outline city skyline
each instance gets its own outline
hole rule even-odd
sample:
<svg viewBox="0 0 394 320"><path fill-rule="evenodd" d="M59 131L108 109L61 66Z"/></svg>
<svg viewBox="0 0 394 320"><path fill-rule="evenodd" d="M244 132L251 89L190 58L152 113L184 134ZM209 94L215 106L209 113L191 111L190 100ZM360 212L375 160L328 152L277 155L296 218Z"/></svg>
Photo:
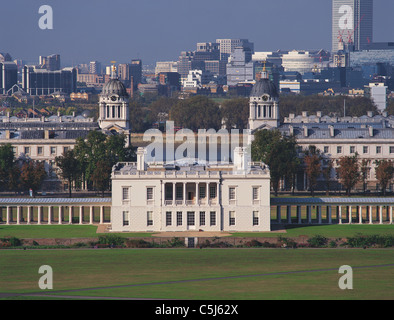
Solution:
<svg viewBox="0 0 394 320"><path fill-rule="evenodd" d="M204 0L197 3L187 3L177 0L125 3L119 0L114 0L110 4L103 0L78 2L71 0L66 3L49 0L45 3L53 7L54 15L54 30L41 30L38 26L39 14L38 9L42 4L35 1L29 2L22 7L14 3L8 3L3 6L3 17L0 23L0 29L13 30L1 36L1 51L10 53L13 58L23 59L31 63L37 62L40 55L61 54L63 66L98 60L106 66L113 59L120 63L128 63L131 59L140 58L146 64L152 64L157 61L176 60L182 50L195 50L196 42L214 41L218 38L245 38L255 43L255 51L264 51L331 48L331 1L321 2L302 0L291 2L280 0L275 2L250 0L242 2L220 0L213 3ZM394 22L389 19L394 9L394 2L387 0L375 0L374 9L374 42L393 41L394 37L392 33Z"/></svg>

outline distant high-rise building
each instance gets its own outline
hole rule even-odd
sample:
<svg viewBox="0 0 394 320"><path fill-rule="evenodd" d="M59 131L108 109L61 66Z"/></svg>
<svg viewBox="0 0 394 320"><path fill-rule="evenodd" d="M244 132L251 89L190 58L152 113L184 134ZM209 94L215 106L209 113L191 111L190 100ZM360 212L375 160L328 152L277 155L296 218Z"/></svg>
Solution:
<svg viewBox="0 0 394 320"><path fill-rule="evenodd" d="M8 61L6 62L0 62L0 94L6 95L8 90L12 88L16 83L17 85L17 66L14 62L10 62Z"/></svg>
<svg viewBox="0 0 394 320"><path fill-rule="evenodd" d="M234 49L234 50L229 59L229 63L227 65L227 84L230 86L234 86L241 82L250 81L254 80L255 69L254 71L255 64L252 60L252 53L250 48L238 47Z"/></svg>
<svg viewBox="0 0 394 320"><path fill-rule="evenodd" d="M370 44L373 42L373 0L333 0L332 5L332 52L336 52L347 48L351 51L355 50L357 51L365 49Z"/></svg>
<svg viewBox="0 0 394 320"><path fill-rule="evenodd" d="M65 94L69 94L76 91L77 75L77 68L65 68L61 70L51 71L34 66L24 66L22 73L22 87L27 94L34 95L50 95L56 92L60 92Z"/></svg>
<svg viewBox="0 0 394 320"><path fill-rule="evenodd" d="M94 74L101 74L102 72L102 70L101 63L97 61L91 61L89 64L89 73Z"/></svg>
<svg viewBox="0 0 394 320"><path fill-rule="evenodd" d="M249 49L252 54L254 53L254 43L249 42L249 40L245 39L217 39L216 41L219 45L220 56L220 60L224 60L228 63L228 59L233 52L237 47L241 47L245 49Z"/></svg>
<svg viewBox="0 0 394 320"><path fill-rule="evenodd" d="M54 55L46 56L39 56L39 64L42 68L47 70L49 71L53 71L60 70L61 68L60 59L60 55L56 54L52 54Z"/></svg>
<svg viewBox="0 0 394 320"><path fill-rule="evenodd" d="M178 72L177 63L178 62L172 61L163 61L159 62L156 62L155 75L157 76L161 73L174 73Z"/></svg>
<svg viewBox="0 0 394 320"><path fill-rule="evenodd" d="M0 51L0 63L5 62L13 61L12 60L12 58L10 54L8 53L1 53Z"/></svg>
<svg viewBox="0 0 394 320"><path fill-rule="evenodd" d="M138 84L142 83L142 61L138 59L136 59L131 61L131 75L133 78L133 84L135 91L138 87Z"/></svg>

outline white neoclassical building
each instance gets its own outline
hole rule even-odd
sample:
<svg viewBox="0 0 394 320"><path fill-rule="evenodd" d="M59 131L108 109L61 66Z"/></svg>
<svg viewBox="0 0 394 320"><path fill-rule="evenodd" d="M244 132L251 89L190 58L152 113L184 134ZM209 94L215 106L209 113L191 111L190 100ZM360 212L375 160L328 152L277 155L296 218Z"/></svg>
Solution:
<svg viewBox="0 0 394 320"><path fill-rule="evenodd" d="M193 162L163 164L146 163L146 150L140 147L137 152L137 163L119 163L114 167L112 175L112 204L111 215L112 231L116 232L183 231L192 230L201 231L270 231L270 171L263 163L248 163L245 149L236 147L233 163L225 165Z"/></svg>

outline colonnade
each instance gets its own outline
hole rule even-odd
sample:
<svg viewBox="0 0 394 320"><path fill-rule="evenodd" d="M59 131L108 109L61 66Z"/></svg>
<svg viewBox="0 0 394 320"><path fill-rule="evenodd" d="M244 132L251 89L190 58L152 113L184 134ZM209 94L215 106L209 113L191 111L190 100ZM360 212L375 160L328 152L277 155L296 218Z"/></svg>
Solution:
<svg viewBox="0 0 394 320"><path fill-rule="evenodd" d="M286 203L285 205L277 204L273 209L271 217L272 223L287 224L354 224L375 224L373 223L381 224L388 223L393 225L393 209L394 203L374 205L356 205L353 203L352 205L334 204L317 205L309 204L294 204ZM315 219L313 219L313 215L315 215Z"/></svg>
<svg viewBox="0 0 394 320"><path fill-rule="evenodd" d="M91 205L38 205L34 206L30 205L9 205L5 206L1 206L2 213L5 208L5 214L0 215L2 218L0 222L7 225L14 224L38 224L36 225L47 224L49 225L54 224L73 224L76 220L75 213L77 213L77 224L91 224L98 223L102 224L107 222L104 215L106 206L102 205L97 206ZM94 208L99 208L99 221L94 220ZM89 220L84 222L84 216L86 219L86 212L85 208L88 208ZM44 219L44 208L47 208L47 219ZM26 220L24 217L23 212L27 209ZM16 215L13 214L13 208L16 209ZM33 219L33 215L37 217L37 220ZM66 219L67 215L69 219ZM36 212L36 215L33 213Z"/></svg>

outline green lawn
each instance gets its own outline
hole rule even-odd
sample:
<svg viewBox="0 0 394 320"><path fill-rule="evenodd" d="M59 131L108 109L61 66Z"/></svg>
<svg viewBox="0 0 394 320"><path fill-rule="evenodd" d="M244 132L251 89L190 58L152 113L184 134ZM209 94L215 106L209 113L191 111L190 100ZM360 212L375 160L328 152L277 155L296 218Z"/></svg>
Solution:
<svg viewBox="0 0 394 320"><path fill-rule="evenodd" d="M232 233L231 237L277 237L281 235L285 237L292 237L307 236L320 235L324 236L328 238L344 238L356 235L358 233L366 235L383 234L387 234L394 235L394 225L358 225L354 224L350 225L346 224L340 225L310 225L312 226L305 225L301 226L295 225L290 225L286 226L286 233Z"/></svg>
<svg viewBox="0 0 394 320"><path fill-rule="evenodd" d="M34 238L40 239L57 238L96 238L100 235L96 233L97 226L91 225L18 225L0 225L0 238L9 237L13 236L21 239ZM153 233L122 233L118 235L126 237L150 237Z"/></svg>
<svg viewBox="0 0 394 320"><path fill-rule="evenodd" d="M279 299L392 299L394 295L394 285L392 281L394 273L394 267L387 264L394 264L393 250L387 249L360 250L356 249L287 249L120 249L73 250L2 250L0 254L0 293L41 293L71 296L121 297L136 298L182 299L246 300ZM43 264L53 267L54 291L41 291L38 287L38 281L41 275L37 273L39 268ZM354 290L339 290L338 281L342 275L337 272L341 265L353 266ZM81 291L60 292L64 290L75 290L85 289ZM225 279L217 279L221 277L234 277Z"/></svg>

